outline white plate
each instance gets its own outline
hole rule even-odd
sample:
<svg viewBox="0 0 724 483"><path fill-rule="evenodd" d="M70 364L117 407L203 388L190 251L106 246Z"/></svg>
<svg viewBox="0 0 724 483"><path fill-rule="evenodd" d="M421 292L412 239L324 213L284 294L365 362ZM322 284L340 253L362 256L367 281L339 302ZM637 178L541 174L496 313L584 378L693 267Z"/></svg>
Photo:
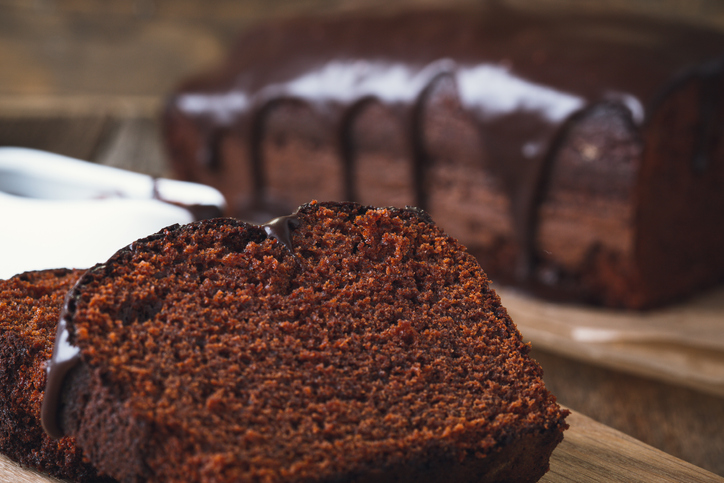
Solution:
<svg viewBox="0 0 724 483"><path fill-rule="evenodd" d="M193 220L190 211L170 203L185 205L214 205L224 210L224 198L218 191L208 186L165 179L154 179L148 176L41 151L23 148L3 147L0 151L0 262L0 280L25 271L53 268L87 268L110 257L114 252L136 240L175 223L185 224Z"/></svg>

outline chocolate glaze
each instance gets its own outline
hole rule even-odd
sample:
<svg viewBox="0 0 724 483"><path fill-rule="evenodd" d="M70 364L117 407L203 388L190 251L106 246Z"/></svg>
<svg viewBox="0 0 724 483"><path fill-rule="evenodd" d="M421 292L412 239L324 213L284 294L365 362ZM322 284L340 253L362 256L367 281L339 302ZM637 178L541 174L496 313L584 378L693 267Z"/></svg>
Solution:
<svg viewBox="0 0 724 483"><path fill-rule="evenodd" d="M293 246L291 238L291 230L300 224L300 222L295 212L294 214L278 217L264 224L260 225L263 228L267 235L273 237L281 243L285 245L290 252L293 252Z"/></svg>
<svg viewBox="0 0 724 483"><path fill-rule="evenodd" d="M80 363L80 349L69 342L68 315L72 310L74 289L68 293L57 327L55 341L51 358L46 367L47 379L41 411L41 424L48 435L55 438L63 437L63 432L58 423L58 413L63 383L67 374Z"/></svg>
<svg viewBox="0 0 724 483"><path fill-rule="evenodd" d="M721 87L724 74L724 62L713 62L703 66L698 70L697 75L702 84L699 107L700 113L700 124L693 162L694 169L700 173L705 171L710 161L709 154L714 139L717 134L716 129L717 126L715 117L720 108L722 97Z"/></svg>
<svg viewBox="0 0 724 483"><path fill-rule="evenodd" d="M152 195L153 199L161 201L165 203L179 207L184 209L190 213L194 221L215 218L223 216L221 209L215 205L193 204L182 203L166 199L160 193L157 186L158 178L153 178Z"/></svg>

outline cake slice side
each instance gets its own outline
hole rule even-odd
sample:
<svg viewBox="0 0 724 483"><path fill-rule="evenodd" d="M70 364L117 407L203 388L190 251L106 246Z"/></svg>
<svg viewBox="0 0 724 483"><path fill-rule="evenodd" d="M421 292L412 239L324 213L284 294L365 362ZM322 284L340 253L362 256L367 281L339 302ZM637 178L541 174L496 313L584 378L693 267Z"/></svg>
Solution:
<svg viewBox="0 0 724 483"><path fill-rule="evenodd" d="M6 280L0 280L0 452L21 464L41 470L59 478L65 478L80 482L105 481L111 480L98 477L97 471L83 459L82 453L70 436L55 441L43 432L40 419L41 404L46 380L45 364L51 355L56 326L65 295L82 274L82 270L57 269L22 273Z"/></svg>
<svg viewBox="0 0 724 483"><path fill-rule="evenodd" d="M536 481L547 470L550 453L562 437L567 412L559 407L541 380L542 372L474 258L419 211L365 207L356 203L312 203L274 224L260 227L225 218L168 229L118 252L108 262L89 270L74 290L64 316L71 345L79 349L78 365L66 378L58 409L60 429L76 437L94 464L122 481L242 481L448 481L452 474L459 481Z"/></svg>

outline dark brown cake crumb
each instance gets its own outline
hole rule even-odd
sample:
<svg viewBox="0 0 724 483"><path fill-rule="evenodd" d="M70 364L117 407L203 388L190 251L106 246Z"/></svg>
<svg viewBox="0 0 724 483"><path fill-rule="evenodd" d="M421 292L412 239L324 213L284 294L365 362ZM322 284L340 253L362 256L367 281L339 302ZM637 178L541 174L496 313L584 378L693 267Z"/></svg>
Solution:
<svg viewBox="0 0 724 483"><path fill-rule="evenodd" d="M82 363L68 376L60 409L61 428L74 435L97 467L123 481L535 481L547 471L549 454L562 438L566 415L543 385L541 367L528 357L529 350L475 259L418 211L366 207L351 203L312 203L299 208L291 236L292 250L259 227L228 218L170 228L134 244L88 272L74 290L66 314L71 343L80 349Z"/></svg>
<svg viewBox="0 0 724 483"><path fill-rule="evenodd" d="M44 433L40 423L40 411L46 379L45 364L51 355L57 322L65 295L84 271L60 269L22 273L7 280L0 280L0 452L20 463L46 472L56 477L73 479L80 482L111 481L97 477L97 472L88 463L84 463L81 452L71 437L53 440Z"/></svg>

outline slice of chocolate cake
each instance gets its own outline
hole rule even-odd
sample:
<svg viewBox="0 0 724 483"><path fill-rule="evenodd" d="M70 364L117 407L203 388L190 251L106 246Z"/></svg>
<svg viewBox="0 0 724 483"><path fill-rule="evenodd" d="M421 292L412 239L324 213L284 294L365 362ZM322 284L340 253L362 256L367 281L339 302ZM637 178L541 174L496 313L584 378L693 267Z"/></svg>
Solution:
<svg viewBox="0 0 724 483"><path fill-rule="evenodd" d="M71 437L66 437L56 440L46 435L41 426L41 405L46 379L46 363L50 358L58 319L65 295L83 272L76 270L59 269L23 273L6 280L0 280L0 452L20 463L46 472L54 476L80 482L111 481L97 477L96 469L83 460L81 452Z"/></svg>
<svg viewBox="0 0 724 483"><path fill-rule="evenodd" d="M543 385L541 367L527 355L529 350L474 257L419 210L365 207L356 203L309 203L294 214L259 227L228 218L171 227L121 250L106 262L89 270L72 290L61 319L50 375L61 391L46 394L43 410L45 428L52 434L73 434L94 465L123 482L147 481L536 481L546 472L550 454L562 438L566 415Z"/></svg>

